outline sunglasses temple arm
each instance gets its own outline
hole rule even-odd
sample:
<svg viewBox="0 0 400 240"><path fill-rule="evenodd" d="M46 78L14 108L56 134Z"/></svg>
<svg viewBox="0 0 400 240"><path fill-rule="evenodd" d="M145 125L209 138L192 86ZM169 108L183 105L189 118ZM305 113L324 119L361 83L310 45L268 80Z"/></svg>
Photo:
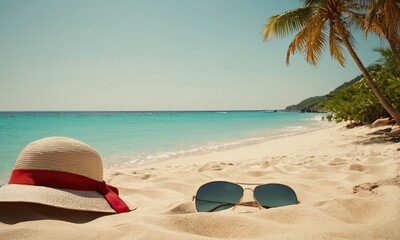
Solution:
<svg viewBox="0 0 400 240"><path fill-rule="evenodd" d="M264 209L263 208L263 207L257 200L254 195L254 189L253 192L253 197L254 201L257 205L260 210ZM265 207L268 208L270 207Z"/></svg>

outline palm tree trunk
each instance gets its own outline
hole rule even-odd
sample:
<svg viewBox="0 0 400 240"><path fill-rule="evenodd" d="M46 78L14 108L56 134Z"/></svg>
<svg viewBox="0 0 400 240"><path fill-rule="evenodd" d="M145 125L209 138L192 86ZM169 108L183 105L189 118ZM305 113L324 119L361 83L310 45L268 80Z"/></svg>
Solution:
<svg viewBox="0 0 400 240"><path fill-rule="evenodd" d="M400 113L389 103L380 90L362 63L353 49L344 32L340 17L338 16L339 15L335 16L335 25L337 26L338 32L341 38L353 59L361 71L363 75L369 84L374 93L378 99L379 101L389 114L391 115L398 125L400 125Z"/></svg>

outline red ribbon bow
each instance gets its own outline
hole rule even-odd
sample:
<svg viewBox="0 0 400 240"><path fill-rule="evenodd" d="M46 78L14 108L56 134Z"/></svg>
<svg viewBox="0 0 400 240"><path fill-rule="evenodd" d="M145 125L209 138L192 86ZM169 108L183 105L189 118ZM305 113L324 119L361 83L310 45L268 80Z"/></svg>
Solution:
<svg viewBox="0 0 400 240"><path fill-rule="evenodd" d="M76 174L58 171L46 170L33 170L13 169L9 182L9 184L20 184L40 186L55 188L75 190L86 191L96 191L103 195L112 208L118 213L130 212L129 208L123 200L118 196L119 194L118 189L112 186L105 183L105 181L99 182L89 178Z"/></svg>

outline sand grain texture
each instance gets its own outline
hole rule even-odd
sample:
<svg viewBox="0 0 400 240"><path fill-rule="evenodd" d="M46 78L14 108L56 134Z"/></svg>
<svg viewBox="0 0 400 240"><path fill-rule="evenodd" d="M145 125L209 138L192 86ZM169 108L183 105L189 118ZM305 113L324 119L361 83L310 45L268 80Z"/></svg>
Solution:
<svg viewBox="0 0 400 240"><path fill-rule="evenodd" d="M364 127L348 130L340 124L325 129L248 146L201 155L189 156L131 169L112 170L106 171L106 181L118 187L121 193L136 203L140 207L135 211L127 214L109 215L71 211L33 204L21 203L17 204L5 203L0 204L0 239L255 239L400 239L400 144L388 142L379 135L374 135L375 130ZM191 199L200 185L213 180L221 180L262 183L282 183L291 186L296 192L301 203L297 205L265 210L247 207L239 207L233 211L229 210L216 213L197 213ZM245 198L251 199L251 191L245 191Z"/></svg>

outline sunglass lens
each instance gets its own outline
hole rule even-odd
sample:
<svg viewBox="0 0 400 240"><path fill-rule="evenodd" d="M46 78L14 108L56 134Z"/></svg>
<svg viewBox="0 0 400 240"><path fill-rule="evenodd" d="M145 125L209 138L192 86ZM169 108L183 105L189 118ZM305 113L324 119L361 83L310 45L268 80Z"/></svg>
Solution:
<svg viewBox="0 0 400 240"><path fill-rule="evenodd" d="M256 199L262 206L266 208L273 207L278 207L296 204L298 203L297 197L293 189L285 185L279 184L267 184L258 186L254 190L254 195Z"/></svg>
<svg viewBox="0 0 400 240"><path fill-rule="evenodd" d="M214 181L216 182L211 182L204 185L199 188L196 195L196 200L195 204L198 212L214 212L224 210L233 207L241 198L243 194L243 188L236 184L228 182L222 181Z"/></svg>

